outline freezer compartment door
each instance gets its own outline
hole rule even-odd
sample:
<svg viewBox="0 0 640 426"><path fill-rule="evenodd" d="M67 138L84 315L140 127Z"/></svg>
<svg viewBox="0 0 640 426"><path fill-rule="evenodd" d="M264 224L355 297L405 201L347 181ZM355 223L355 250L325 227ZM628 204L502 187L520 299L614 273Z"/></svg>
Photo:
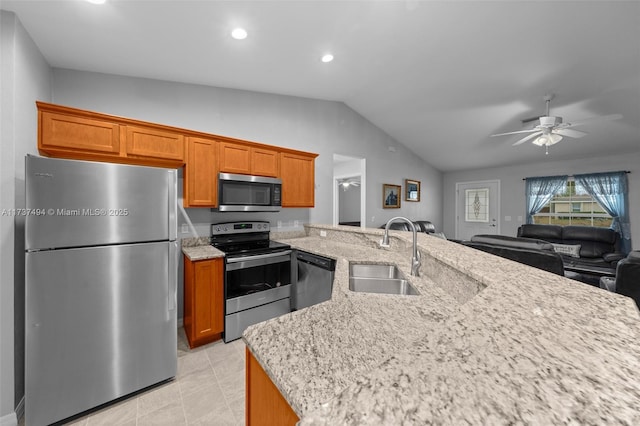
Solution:
<svg viewBox="0 0 640 426"><path fill-rule="evenodd" d="M176 238L176 170L106 163L45 158L28 155L26 159L26 242L26 250L113 244L148 241L172 240Z"/></svg>
<svg viewBox="0 0 640 426"><path fill-rule="evenodd" d="M52 423L175 376L177 365L177 332L175 298L177 273L171 257L176 255L175 242L139 244L26 253L26 386L25 397L26 425L42 425Z"/></svg>

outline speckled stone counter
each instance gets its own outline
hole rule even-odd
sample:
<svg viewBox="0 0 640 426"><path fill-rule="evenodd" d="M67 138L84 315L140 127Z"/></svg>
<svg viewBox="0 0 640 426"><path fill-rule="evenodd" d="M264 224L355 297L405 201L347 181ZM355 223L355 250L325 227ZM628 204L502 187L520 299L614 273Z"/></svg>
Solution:
<svg viewBox="0 0 640 426"><path fill-rule="evenodd" d="M208 237L200 237L196 238L186 238L182 239L182 251L184 255L192 261L204 260L216 258L224 257L224 253L210 245Z"/></svg>
<svg viewBox="0 0 640 426"><path fill-rule="evenodd" d="M332 300L247 328L244 341L304 424L640 424L640 380L635 379L640 371L639 313L631 299L425 234L417 236L423 260L420 279L409 276L411 233L392 231L391 249L377 248L383 231L318 225L307 227L307 237L286 241L295 247L338 259ZM397 264L421 294L417 296L398 296L350 292L348 285L348 261Z"/></svg>

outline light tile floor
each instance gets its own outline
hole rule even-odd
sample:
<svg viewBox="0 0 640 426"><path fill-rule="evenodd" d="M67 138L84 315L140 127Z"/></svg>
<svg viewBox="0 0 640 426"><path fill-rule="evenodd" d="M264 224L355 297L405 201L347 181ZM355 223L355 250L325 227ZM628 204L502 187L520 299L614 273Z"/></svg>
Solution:
<svg viewBox="0 0 640 426"><path fill-rule="evenodd" d="M178 332L178 368L177 377L172 381L109 406L99 411L93 412L68 424L85 426L104 425L114 426L118 425L133 426L156 425L245 425L245 346L241 339L225 344L222 340L191 350L188 346L184 332L181 327Z"/></svg>

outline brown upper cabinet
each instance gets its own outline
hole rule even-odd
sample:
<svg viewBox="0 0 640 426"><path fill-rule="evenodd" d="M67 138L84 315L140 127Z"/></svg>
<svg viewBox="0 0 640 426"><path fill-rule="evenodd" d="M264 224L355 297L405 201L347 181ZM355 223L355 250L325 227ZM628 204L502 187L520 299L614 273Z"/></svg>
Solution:
<svg viewBox="0 0 640 426"><path fill-rule="evenodd" d="M315 174L314 161L318 154L282 152L280 156L280 165L282 184L282 207L314 207L315 181Z"/></svg>
<svg viewBox="0 0 640 426"><path fill-rule="evenodd" d="M145 158L152 160L175 160L181 162L184 160L184 136L181 134L151 128L126 125L126 151L127 157Z"/></svg>
<svg viewBox="0 0 640 426"><path fill-rule="evenodd" d="M41 152L54 154L60 151L68 151L89 156L104 157L102 156L115 157L120 156L120 127L117 123L96 119L86 118L46 111L41 111L39 117L39 127L38 148Z"/></svg>
<svg viewBox="0 0 640 426"><path fill-rule="evenodd" d="M185 153L184 136L181 132L167 126L158 125L72 108L37 102L39 117L38 148L40 153L53 157L87 160L115 162L162 167L183 167Z"/></svg>
<svg viewBox="0 0 640 426"><path fill-rule="evenodd" d="M187 157L184 171L183 202L184 207L217 207L217 184L218 144L217 140L194 137L187 137Z"/></svg>
<svg viewBox="0 0 640 426"><path fill-rule="evenodd" d="M262 176L277 177L279 172L279 162L278 151L270 149L232 142L220 142L219 149L219 172L255 175Z"/></svg>
<svg viewBox="0 0 640 426"><path fill-rule="evenodd" d="M184 180L183 203L185 207L217 207L217 189L219 172L275 177L282 178L282 207L314 207L315 164L316 154L272 146L189 130L41 102L36 102L38 109L38 150L43 155L51 157L112 162L174 168L184 167Z"/></svg>

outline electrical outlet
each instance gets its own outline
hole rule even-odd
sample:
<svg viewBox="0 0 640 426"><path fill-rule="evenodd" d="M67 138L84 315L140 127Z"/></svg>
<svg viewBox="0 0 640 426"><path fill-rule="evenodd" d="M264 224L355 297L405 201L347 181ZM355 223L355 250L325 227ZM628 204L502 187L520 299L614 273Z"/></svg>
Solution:
<svg viewBox="0 0 640 426"><path fill-rule="evenodd" d="M371 218L371 222L375 222L375 216L372 216Z"/></svg>
<svg viewBox="0 0 640 426"><path fill-rule="evenodd" d="M299 222L298 220L294 220L294 227L299 227Z"/></svg>
<svg viewBox="0 0 640 426"><path fill-rule="evenodd" d="M281 228L282 226L282 221L278 220L277 223L277 228Z"/></svg>
<svg viewBox="0 0 640 426"><path fill-rule="evenodd" d="M508 222L512 220L512 217L510 216L506 216L505 215L504 220Z"/></svg>
<svg viewBox="0 0 640 426"><path fill-rule="evenodd" d="M320 235L321 237L325 237L327 236L327 232L324 230L320 230Z"/></svg>
<svg viewBox="0 0 640 426"><path fill-rule="evenodd" d="M181 233L187 233L189 232L188 225L189 224L183 223L181 227Z"/></svg>

